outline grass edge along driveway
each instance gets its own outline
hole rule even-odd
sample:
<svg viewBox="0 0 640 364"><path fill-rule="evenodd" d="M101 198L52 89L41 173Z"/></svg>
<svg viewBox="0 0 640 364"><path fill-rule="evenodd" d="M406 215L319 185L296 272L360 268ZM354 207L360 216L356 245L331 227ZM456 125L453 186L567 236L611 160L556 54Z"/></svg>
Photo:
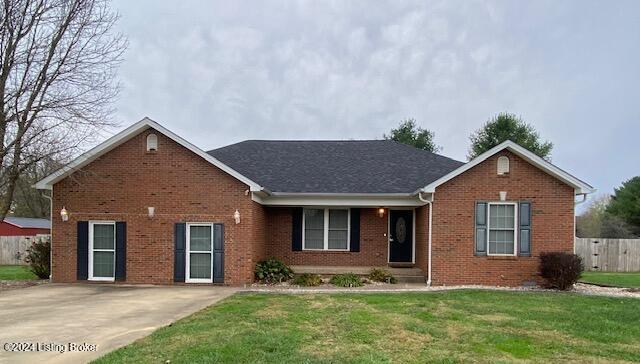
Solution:
<svg viewBox="0 0 640 364"><path fill-rule="evenodd" d="M541 361L566 360L581 362L606 361L640 361L640 300L589 296L565 293L509 292L473 290L421 293L312 294L298 295L276 294L237 294L219 303L157 331L147 337L98 359L97 363L144 362L231 362L235 363L268 362L296 363L303 362L487 362L521 360Z"/></svg>

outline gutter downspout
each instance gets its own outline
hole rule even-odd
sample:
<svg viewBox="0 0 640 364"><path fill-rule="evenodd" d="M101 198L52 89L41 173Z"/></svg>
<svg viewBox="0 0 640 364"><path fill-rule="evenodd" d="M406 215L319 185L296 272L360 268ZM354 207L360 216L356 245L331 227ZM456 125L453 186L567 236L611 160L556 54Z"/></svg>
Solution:
<svg viewBox="0 0 640 364"><path fill-rule="evenodd" d="M427 203L429 206L428 232L428 272L427 283L426 281L427 286L431 286L432 282L432 208L433 210L432 204L434 197L434 193L431 194L431 198L428 200L423 198L420 191L418 194L418 196L421 201Z"/></svg>
<svg viewBox="0 0 640 364"><path fill-rule="evenodd" d="M577 196L582 195L583 197L584 198L580 201L575 201L574 199L574 222L573 229L574 237L573 251L574 255L576 252L575 248L576 232L576 215L575 206L576 206L583 203L587 201L587 194L586 193L582 193L577 195Z"/></svg>
<svg viewBox="0 0 640 364"><path fill-rule="evenodd" d="M50 231L50 270L49 283L52 283L52 261L53 253L52 255L53 247L53 241L52 236L53 228L52 224L53 214L53 189L51 189L51 194L50 196L46 195L43 190L42 196L48 199L50 204L50 222L51 226Z"/></svg>

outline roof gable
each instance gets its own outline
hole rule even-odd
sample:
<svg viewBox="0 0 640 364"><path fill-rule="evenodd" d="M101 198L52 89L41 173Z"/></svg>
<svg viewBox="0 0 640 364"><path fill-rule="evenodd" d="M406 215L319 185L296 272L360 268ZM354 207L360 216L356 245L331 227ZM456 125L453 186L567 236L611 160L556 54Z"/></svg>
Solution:
<svg viewBox="0 0 640 364"><path fill-rule="evenodd" d="M507 140L475 158L467 163L423 187L419 192L434 193L437 187L481 163L497 153L504 150L508 150L512 152L543 171L570 186L574 188L576 194L586 194L596 192L593 187L554 165L514 142Z"/></svg>
<svg viewBox="0 0 640 364"><path fill-rule="evenodd" d="M235 178L249 186L251 191L259 191L263 188L256 183L187 141L146 116L145 118L127 128L95 147L79 156L68 164L35 184L35 188L40 189L51 189L53 185L69 175L87 165L102 155L116 148L148 128L152 128L159 132L191 151Z"/></svg>

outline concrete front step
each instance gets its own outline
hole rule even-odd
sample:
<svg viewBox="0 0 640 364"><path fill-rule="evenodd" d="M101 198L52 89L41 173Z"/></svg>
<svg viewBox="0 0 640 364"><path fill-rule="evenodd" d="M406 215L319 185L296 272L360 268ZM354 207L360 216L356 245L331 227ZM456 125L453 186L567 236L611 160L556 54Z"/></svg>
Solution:
<svg viewBox="0 0 640 364"><path fill-rule="evenodd" d="M302 274L304 273L317 274L321 276L330 276L338 274L352 273L363 276L368 276L372 268L379 268L384 269L387 271L397 279L398 283L425 283L426 279L422 270L416 267L411 267L403 268L383 266L384 267L362 266L290 266L295 274Z"/></svg>

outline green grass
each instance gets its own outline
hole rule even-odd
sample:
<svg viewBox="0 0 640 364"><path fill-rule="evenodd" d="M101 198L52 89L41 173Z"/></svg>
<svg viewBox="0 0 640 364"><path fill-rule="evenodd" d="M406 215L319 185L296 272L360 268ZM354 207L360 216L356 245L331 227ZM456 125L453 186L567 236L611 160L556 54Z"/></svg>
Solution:
<svg viewBox="0 0 640 364"><path fill-rule="evenodd" d="M39 278L31 272L27 266L5 265L0 265L0 280L34 280Z"/></svg>
<svg viewBox="0 0 640 364"><path fill-rule="evenodd" d="M609 361L640 361L640 300L586 296L558 293L505 292L466 290L434 293L278 295L274 294L237 294L213 306L164 328L141 340L98 359L97 363L159 363L168 360L172 363L255 363L330 363L453 362L566 361L580 362Z"/></svg>
<svg viewBox="0 0 640 364"><path fill-rule="evenodd" d="M580 280L582 282L599 284L611 286L633 288L640 288L640 272L619 273L617 272L583 272L582 276Z"/></svg>

